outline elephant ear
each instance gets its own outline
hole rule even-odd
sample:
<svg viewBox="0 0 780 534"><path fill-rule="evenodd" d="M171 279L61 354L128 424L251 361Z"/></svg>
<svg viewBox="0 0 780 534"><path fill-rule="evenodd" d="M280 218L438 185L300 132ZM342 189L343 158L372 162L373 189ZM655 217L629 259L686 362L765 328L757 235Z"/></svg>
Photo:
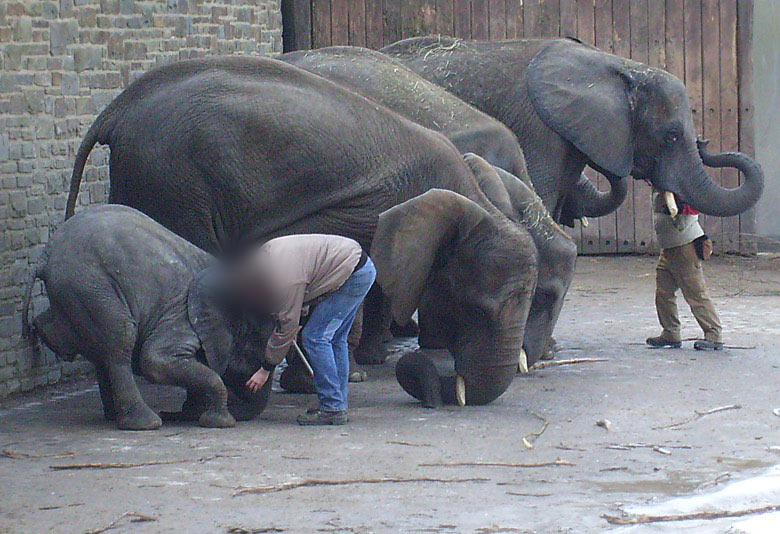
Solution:
<svg viewBox="0 0 780 534"><path fill-rule="evenodd" d="M633 89L632 66L637 64L568 40L556 40L542 48L532 60L527 69L527 86L531 101L540 117L550 128L570 142L588 157L598 169L619 177L628 176L633 168L633 152L631 120L631 99L630 94Z"/></svg>
<svg viewBox="0 0 780 534"><path fill-rule="evenodd" d="M189 322L201 342L209 367L220 375L224 374L229 363L233 339L228 317L222 300L220 288L223 277L218 266L212 266L204 269L198 273L189 286L187 300Z"/></svg>
<svg viewBox="0 0 780 534"><path fill-rule="evenodd" d="M400 324L408 322L418 305L426 282L436 259L448 247L453 247L484 219L489 216L487 212L472 201L454 192L438 189L433 189L381 213L371 249L371 256L377 268L377 281L390 300L392 317Z"/></svg>
<svg viewBox="0 0 780 534"><path fill-rule="evenodd" d="M481 157L472 153L467 153L463 155L465 161L474 175L481 190L494 206L506 216L511 219L515 219L516 217L509 194L501 178L498 174L496 168Z"/></svg>

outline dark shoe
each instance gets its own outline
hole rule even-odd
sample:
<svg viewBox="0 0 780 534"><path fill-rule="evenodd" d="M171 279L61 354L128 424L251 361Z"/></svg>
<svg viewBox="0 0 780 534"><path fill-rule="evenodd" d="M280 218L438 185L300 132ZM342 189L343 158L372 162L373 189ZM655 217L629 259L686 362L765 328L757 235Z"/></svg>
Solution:
<svg viewBox="0 0 780 534"><path fill-rule="evenodd" d="M722 351L724 348L724 344L721 342L716 342L708 340L697 340L694 344L694 349L701 351L709 350L718 351Z"/></svg>
<svg viewBox="0 0 780 534"><path fill-rule="evenodd" d="M682 347L682 341L670 341L660 336L655 337L651 337L646 340L647 345L656 348L668 347L677 349Z"/></svg>
<svg viewBox="0 0 780 534"><path fill-rule="evenodd" d="M304 426L345 425L348 421L347 413L345 410L341 411L328 411L317 409L313 410L309 409L305 414L298 415L297 420L298 424Z"/></svg>

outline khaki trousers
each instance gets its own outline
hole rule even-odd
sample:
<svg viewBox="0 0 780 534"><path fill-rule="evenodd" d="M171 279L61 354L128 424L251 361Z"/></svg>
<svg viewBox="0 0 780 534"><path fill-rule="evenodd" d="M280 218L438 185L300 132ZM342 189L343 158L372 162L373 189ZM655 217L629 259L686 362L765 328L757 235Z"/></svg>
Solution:
<svg viewBox="0 0 780 534"><path fill-rule="evenodd" d="M722 342L720 321L708 294L701 261L696 254L693 242L685 245L662 250L656 270L656 290L655 301L658 317L663 330L662 337L667 340L676 342L681 340L680 323L676 298L677 289L680 289L696 320L704 332L705 339L715 342Z"/></svg>

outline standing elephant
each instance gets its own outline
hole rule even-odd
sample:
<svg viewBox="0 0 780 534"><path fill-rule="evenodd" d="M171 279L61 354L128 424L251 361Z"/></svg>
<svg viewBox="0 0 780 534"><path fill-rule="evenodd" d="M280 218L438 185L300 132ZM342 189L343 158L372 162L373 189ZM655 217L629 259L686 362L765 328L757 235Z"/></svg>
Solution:
<svg viewBox="0 0 780 534"><path fill-rule="evenodd" d="M516 134L527 160L528 170L537 192L556 219L560 221L564 208L564 201L586 164L601 172L613 183L629 175L649 182L659 190L671 192L695 209L709 215L725 217L740 214L756 203L763 190L763 173L755 161L743 153L729 153L727 164L745 173L741 187L732 190L723 188L711 181L697 144L687 91L681 81L665 71L600 51L573 39L516 40L493 42L472 42L440 37L421 37L399 41L382 50L427 79L436 83L508 126Z"/></svg>
<svg viewBox="0 0 780 534"><path fill-rule="evenodd" d="M359 47L338 46L283 54L279 59L338 83L389 108L399 114L425 127L443 134L463 153L475 153L493 165L503 169L523 180L529 180L524 156L515 134L499 121L478 110L438 85L429 81L386 54ZM623 180L616 180L609 192L601 193L583 174L583 179L577 180L572 187L561 221L572 227L574 219L603 216L617 209L624 201L627 191ZM557 181L559 176L545 176L544 181Z"/></svg>
<svg viewBox="0 0 780 534"><path fill-rule="evenodd" d="M512 245L514 265L493 273L496 287L504 280L507 290L488 294L480 292L481 279L462 275L452 283L462 284L458 291L448 288L442 305L453 310L451 328L462 332L479 331L477 322L489 320L514 334L497 339L456 337L463 345L455 351L462 362L473 361L478 368L513 353L518 358L534 282L518 290L512 281L524 277L535 281L537 256L530 234L507 220L481 192L473 174L455 147L443 136L422 127L345 88L286 63L267 58L233 57L190 60L154 69L137 79L100 114L82 143L76 159L66 217L73 213L84 164L96 141L110 145L110 202L129 205L142 211L185 238L211 252L219 252L250 241L297 233L329 233L353 238L369 250L380 213L435 188L457 192L503 223L496 227L501 239L483 243L486 248L503 241L502 250ZM382 351L379 314L376 308L367 314L358 354L375 355ZM488 373L481 377L470 375L468 386L477 392L491 387L480 382L498 380L503 388L507 377ZM440 252L455 255L448 265L467 264L474 259L455 245ZM408 284L424 284L424 280L409 279Z"/></svg>
<svg viewBox="0 0 780 534"><path fill-rule="evenodd" d="M146 430L158 428L162 420L144 403L133 376L134 371L153 382L187 388L186 413L171 415L176 418L190 418L207 427L230 427L236 423L231 411L240 419L247 419L264 410L271 386L252 394L242 386L260 364L259 358L272 329L270 318L264 321L266 328L255 328L239 310L230 307L215 295L219 270L212 257L133 208L109 205L88 207L62 225L51 238L27 284L24 301L23 331L28 340L39 336L59 357L70 361L79 353L95 364L105 417L124 430ZM36 278L43 279L51 306L29 323L31 289ZM233 392L230 398L221 376L226 376Z"/></svg>
<svg viewBox="0 0 780 534"><path fill-rule="evenodd" d="M534 193L526 170L524 157L515 137L503 124L479 111L440 87L428 81L384 54L360 47L332 47L284 54L280 59L342 85L385 106L420 125L440 132L450 139L462 153L475 153L483 158L467 156L466 160L477 178L481 189L496 207L512 220L523 225L531 234L539 254L538 282L526 329L524 347L530 364L538 360L547 346L572 277L576 258L576 247L564 232L560 231ZM623 200L618 186L611 191L618 196L597 192L587 178L577 183L582 188L574 193L580 201L577 208L580 216L598 216L615 209ZM502 181L492 168L480 166L485 160L500 170Z"/></svg>

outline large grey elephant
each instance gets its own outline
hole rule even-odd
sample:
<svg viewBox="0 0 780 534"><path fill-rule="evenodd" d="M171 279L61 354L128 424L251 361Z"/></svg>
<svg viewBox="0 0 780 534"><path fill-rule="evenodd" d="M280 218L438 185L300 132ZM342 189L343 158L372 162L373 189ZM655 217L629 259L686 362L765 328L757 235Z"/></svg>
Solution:
<svg viewBox="0 0 780 534"><path fill-rule="evenodd" d="M739 188L731 190L718 186L709 177L697 145L687 92L681 81L665 71L610 54L572 39L517 40L493 42L473 42L444 37L421 37L400 41L381 49L427 79L436 83L508 126L516 135L525 154L529 172L537 192L558 221L562 216L567 190L579 179L586 164L603 173L612 183L630 175L639 180L646 180L659 190L674 193L679 199L705 214L717 216L732 216L744 212L756 203L763 190L763 173L755 161L743 153L728 153L727 164L744 172L744 181Z"/></svg>
<svg viewBox="0 0 780 534"><path fill-rule="evenodd" d="M503 124L479 111L440 87L428 81L384 54L360 47L331 47L283 54L280 59L345 86L428 128L442 132L462 153L475 153L483 158L465 157L486 196L510 219L522 224L530 232L539 254L538 281L523 342L529 363L536 362L547 346L573 274L577 251L573 242L554 223L534 193L526 169L523 155L515 137ZM610 194L601 194L586 180L578 182L582 190L576 191L579 216L595 216L617 208L623 200L625 191L618 187ZM503 183L492 169L477 166L486 161L501 170Z"/></svg>
<svg viewBox="0 0 780 534"><path fill-rule="evenodd" d="M492 226L490 235L473 242L481 232L463 233L464 241L450 244L437 255L437 264L448 266L437 279L441 282L424 293L451 310L449 327L454 333L452 352L466 367L491 368L494 360L505 375L464 373L470 398L481 400L500 393L513 371L504 366L505 355L519 356L536 274L537 254L529 233L506 219L482 193L473 174L455 147L443 136L418 125L341 86L290 65L269 58L233 57L191 60L157 68L137 79L104 110L89 130L76 159L66 215L73 213L84 164L93 145L98 142L110 145L110 202L133 206L204 249L217 253L244 243L286 234L320 232L355 238L366 250L371 246L380 213L437 187L459 193L499 222ZM379 325L371 323L380 313L368 313L359 350L370 355L382 351ZM449 203L456 221L463 211L456 202ZM511 331L512 335L487 335L493 332ZM406 281L403 269L392 274ZM482 289L489 278L490 294Z"/></svg>
<svg viewBox="0 0 780 534"><path fill-rule="evenodd" d="M490 163L524 180L528 180L525 159L514 133L502 123L475 108L441 87L427 80L388 55L360 47L338 46L283 54L279 59L324 77L388 107L397 113L425 127L444 134L461 152L478 154ZM609 192L599 192L583 174L583 179L576 180L567 190L569 200L563 208L562 223L572 226L575 219L603 216L617 209L623 202L627 192L624 180L616 180ZM542 181L551 183L559 180L560 176L545 176Z"/></svg>
<svg viewBox="0 0 780 534"><path fill-rule="evenodd" d="M247 419L261 412L267 403L270 385L254 395L243 385L261 363L260 357L273 327L270 318L250 320L244 311L230 305L217 295L216 280L221 275L213 257L136 210L125 206L110 205L88 207L66 222L52 235L26 285L22 331L29 340L38 337L60 357L69 361L80 353L95 365L105 417L123 430L146 430L158 428L162 420L144 403L133 376L134 371L155 383L177 385L187 389L186 413L169 415L174 418L192 418L205 427L231 427L237 419ZM30 297L35 278L43 279L51 306L30 322ZM230 396L221 377L225 376L232 391Z"/></svg>

